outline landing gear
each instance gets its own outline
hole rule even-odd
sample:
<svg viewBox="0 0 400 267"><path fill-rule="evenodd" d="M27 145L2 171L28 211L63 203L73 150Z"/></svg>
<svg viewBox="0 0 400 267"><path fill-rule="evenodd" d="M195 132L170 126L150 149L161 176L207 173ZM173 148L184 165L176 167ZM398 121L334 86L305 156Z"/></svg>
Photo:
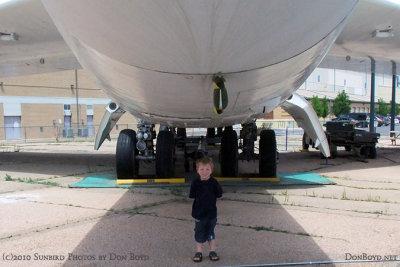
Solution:
<svg viewBox="0 0 400 267"><path fill-rule="evenodd" d="M222 137L223 128L222 127L218 127L217 130L217 137Z"/></svg>
<svg viewBox="0 0 400 267"><path fill-rule="evenodd" d="M277 161L277 156L276 141L275 132L272 130L264 130L260 132L259 151L259 175L262 177L276 177Z"/></svg>
<svg viewBox="0 0 400 267"><path fill-rule="evenodd" d="M137 133L129 128L121 131L117 141L116 158L117 179L133 179L138 177L139 171L139 161L152 162L155 160L157 178L169 178L174 176L174 169L175 141L173 132L167 129L160 131L157 137L156 146L156 154L154 148L153 141L156 137L156 133L154 129L154 124L145 121L139 120Z"/></svg>
<svg viewBox="0 0 400 267"><path fill-rule="evenodd" d="M259 157L254 152L255 145L255 141L257 141L257 127L255 123L248 123L242 125L242 129L240 132L240 138L243 139L243 145L241 141L239 147L242 151L243 152L239 155L239 159L242 160L246 160L248 161L257 159Z"/></svg>
<svg viewBox="0 0 400 267"><path fill-rule="evenodd" d="M169 178L173 177L174 173L174 162L175 142L173 133L170 131L164 130L166 131L160 131L157 138L156 147L156 174L158 178Z"/></svg>
<svg viewBox="0 0 400 267"><path fill-rule="evenodd" d="M214 139L216 135L215 132L215 128L207 128L207 133L206 138L209 139ZM215 145L215 142L210 142L207 144L211 145Z"/></svg>
<svg viewBox="0 0 400 267"><path fill-rule="evenodd" d="M133 179L138 177L139 171L139 162L155 162L155 169L157 178L170 178L174 176L175 168L175 147L181 145L183 149L185 157L185 167L186 171L190 171L189 157L195 160L207 154L206 148L206 144L215 143L221 143L219 156L220 162L221 176L226 177L238 177L239 160L252 161L259 160L259 173L261 177L276 177L277 153L275 135L274 131L270 130L264 130L261 132L259 145L259 154L255 154L255 142L257 139L257 128L255 123L243 124L243 128L240 134L240 148L237 132L230 126L226 127L219 138L216 134L215 128L209 128L207 138L202 137L187 137L185 128L178 128L176 134L170 129L166 127L160 126L160 132L156 135L154 124L143 121L138 122L137 132L129 129L122 130L118 139L116 154L116 163L118 179ZM188 153L187 149L191 147L198 147L192 152ZM238 150L241 148L242 152L239 156ZM154 146L154 139L156 139L156 146Z"/></svg>
<svg viewBox="0 0 400 267"><path fill-rule="evenodd" d="M184 148L185 146L185 141L187 137L187 135L186 128L177 128L177 141L176 139L177 143L177 147L180 148Z"/></svg>
<svg viewBox="0 0 400 267"><path fill-rule="evenodd" d="M223 131L221 139L220 156L221 176L226 177L238 177L238 140L236 131L234 131L232 127L225 127L225 130Z"/></svg>
<svg viewBox="0 0 400 267"><path fill-rule="evenodd" d="M139 160L137 160L137 156L139 153L136 147L136 132L130 129L126 129L121 131L117 141L116 154L116 167L118 179L132 179L137 177L139 168Z"/></svg>
<svg viewBox="0 0 400 267"><path fill-rule="evenodd" d="M180 139L185 139L187 136L186 128L177 128L177 137Z"/></svg>

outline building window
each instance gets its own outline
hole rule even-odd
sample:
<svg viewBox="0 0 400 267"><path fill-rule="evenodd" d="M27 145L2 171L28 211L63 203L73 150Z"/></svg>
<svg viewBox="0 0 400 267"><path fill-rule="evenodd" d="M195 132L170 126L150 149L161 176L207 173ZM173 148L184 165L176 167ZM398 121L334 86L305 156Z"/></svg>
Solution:
<svg viewBox="0 0 400 267"><path fill-rule="evenodd" d="M344 86L346 86L346 79L344 79Z"/></svg>
<svg viewBox="0 0 400 267"><path fill-rule="evenodd" d="M360 112L360 107L357 108L358 112Z"/></svg>
<svg viewBox="0 0 400 267"><path fill-rule="evenodd" d="M318 82L320 82L320 75L318 75Z"/></svg>
<svg viewBox="0 0 400 267"><path fill-rule="evenodd" d="M64 104L64 110L71 110L71 105L69 104Z"/></svg>

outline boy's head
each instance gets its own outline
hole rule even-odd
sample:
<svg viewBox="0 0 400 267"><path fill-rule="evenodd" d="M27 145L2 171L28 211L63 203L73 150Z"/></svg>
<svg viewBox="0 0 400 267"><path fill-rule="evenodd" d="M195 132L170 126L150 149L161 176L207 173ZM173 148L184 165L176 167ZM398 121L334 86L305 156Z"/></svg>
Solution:
<svg viewBox="0 0 400 267"><path fill-rule="evenodd" d="M199 159L196 161L196 168L197 172L200 176L201 180L207 180L209 179L214 167L214 165L212 159L208 157L204 157Z"/></svg>

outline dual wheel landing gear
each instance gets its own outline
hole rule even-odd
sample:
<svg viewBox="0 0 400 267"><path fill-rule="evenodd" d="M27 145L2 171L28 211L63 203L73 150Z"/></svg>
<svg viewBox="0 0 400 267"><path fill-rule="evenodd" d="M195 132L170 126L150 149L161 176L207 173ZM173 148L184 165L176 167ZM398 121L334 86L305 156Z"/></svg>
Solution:
<svg viewBox="0 0 400 267"><path fill-rule="evenodd" d="M153 124L143 121L139 121L138 126L138 131L127 129L121 131L117 141L116 158L116 166L118 179L133 179L138 178L140 162L155 162L156 174L158 178L170 178L174 176L175 162L175 146L182 146L186 150L186 142L190 139L186 137L186 130L178 127L177 134L166 127L160 127L160 131L157 136ZM254 143L257 139L257 129L254 123L244 124L239 138L243 139L243 144L238 145L238 136L232 126L226 127L223 131L220 127L215 137L215 129L211 128L207 130L207 138L200 138L198 151L205 153L205 143L213 145L220 140L221 143L219 156L221 169L221 175L224 177L237 177L239 173L239 160L259 160L259 177L276 177L277 152L275 134L274 130L262 130L260 134L259 147L259 154L254 153ZM153 139L156 139L156 148L153 147ZM243 152L239 155L238 151L240 148ZM185 163L185 169L189 165Z"/></svg>
<svg viewBox="0 0 400 267"><path fill-rule="evenodd" d="M275 131L267 129L261 131L259 143L259 153L258 155L254 153L254 143L257 139L257 129L254 124L244 124L241 133L241 137L243 140L243 144L241 148L243 152L239 156L238 151L238 142L237 133L230 127L226 127L222 134L220 156L221 175L224 177L238 177L238 164L239 160L254 160L258 159L259 163L259 177L276 177L277 159L277 153Z"/></svg>
<svg viewBox="0 0 400 267"><path fill-rule="evenodd" d="M158 133L157 138L154 128L154 124L143 121L138 121L138 131L136 132L130 129L125 129L120 132L117 143L116 154L116 166L118 179L133 179L138 178L140 161L150 162L155 161L157 178L168 178L173 177L175 164L175 142L174 133L167 128L166 127ZM154 150L153 141L156 137L156 148Z"/></svg>

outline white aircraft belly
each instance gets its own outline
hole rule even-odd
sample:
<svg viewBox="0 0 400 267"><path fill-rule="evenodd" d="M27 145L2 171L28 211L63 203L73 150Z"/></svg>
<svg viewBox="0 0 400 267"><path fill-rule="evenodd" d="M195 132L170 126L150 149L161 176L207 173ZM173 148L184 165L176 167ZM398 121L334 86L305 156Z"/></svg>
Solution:
<svg viewBox="0 0 400 267"><path fill-rule="evenodd" d="M309 0L297 1L282 0L264 1L118 1L118 5L110 1L46 1L45 5L56 25L84 68L93 75L103 90L125 110L136 116L155 122L176 126L195 127L219 126L245 122L256 118L280 105L301 85L321 60L339 33L345 20L357 1L344 0L328 1ZM226 80L229 103L222 115L213 114L213 86L212 77L221 72Z"/></svg>

